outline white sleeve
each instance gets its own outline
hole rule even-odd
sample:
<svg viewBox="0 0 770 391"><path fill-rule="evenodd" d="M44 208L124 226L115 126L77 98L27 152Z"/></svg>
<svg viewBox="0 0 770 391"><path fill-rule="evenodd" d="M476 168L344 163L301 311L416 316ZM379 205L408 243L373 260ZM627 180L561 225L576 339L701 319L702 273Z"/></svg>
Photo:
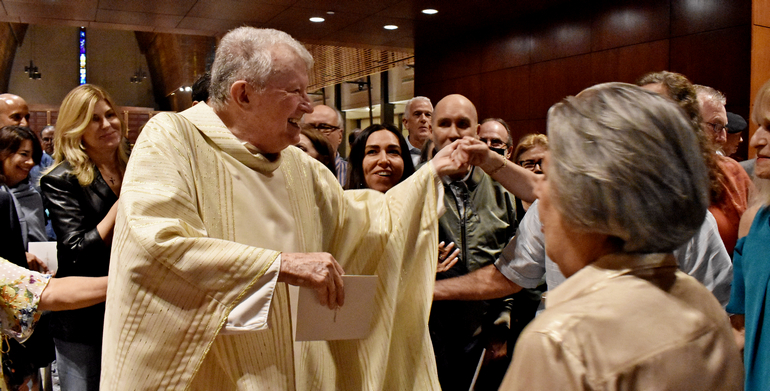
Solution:
<svg viewBox="0 0 770 391"><path fill-rule="evenodd" d="M535 288L540 284L546 272L546 261L544 237L542 233L537 206L537 200L530 207L520 223L516 234L503 250L495 265L499 271L511 281L525 288Z"/></svg>
<svg viewBox="0 0 770 391"><path fill-rule="evenodd" d="M720 237L716 221L711 212L707 212L706 218L698 232L686 243L673 252L681 270L699 281L714 294L723 307L729 302L732 278L732 262Z"/></svg>
<svg viewBox="0 0 770 391"><path fill-rule="evenodd" d="M226 335L230 335L267 329L269 325L268 322L268 316L271 303L275 289L282 259L280 254L268 269L252 286L248 291L245 296L232 310L229 314L225 325L222 329L219 334Z"/></svg>

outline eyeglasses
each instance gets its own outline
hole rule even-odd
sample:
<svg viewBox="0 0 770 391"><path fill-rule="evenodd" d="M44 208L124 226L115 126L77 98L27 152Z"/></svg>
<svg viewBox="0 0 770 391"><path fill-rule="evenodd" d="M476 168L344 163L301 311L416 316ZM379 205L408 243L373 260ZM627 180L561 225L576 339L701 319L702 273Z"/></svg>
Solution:
<svg viewBox="0 0 770 391"><path fill-rule="evenodd" d="M508 148L508 144L499 139L484 138L480 138L480 141L484 142L486 144L491 148Z"/></svg>
<svg viewBox="0 0 770 391"><path fill-rule="evenodd" d="M722 130L727 131L728 129L726 125L718 124L709 122L705 122L705 124L709 125L709 126L714 133L721 133Z"/></svg>
<svg viewBox="0 0 770 391"><path fill-rule="evenodd" d="M519 162L519 165L528 170L533 170L537 166L539 166L542 170L542 163L543 159L538 159L540 160L524 160Z"/></svg>
<svg viewBox="0 0 770 391"><path fill-rule="evenodd" d="M325 135L327 135L341 129L340 127L327 124L323 123L318 123L320 124L310 124L311 127L321 132Z"/></svg>

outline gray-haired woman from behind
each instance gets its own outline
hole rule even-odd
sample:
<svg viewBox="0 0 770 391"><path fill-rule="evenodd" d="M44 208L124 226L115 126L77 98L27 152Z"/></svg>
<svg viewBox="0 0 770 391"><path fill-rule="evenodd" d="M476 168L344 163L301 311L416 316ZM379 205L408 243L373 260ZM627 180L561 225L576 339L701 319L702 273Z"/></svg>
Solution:
<svg viewBox="0 0 770 391"><path fill-rule="evenodd" d="M709 203L707 171L691 124L681 109L663 97L628 84L611 83L594 86L553 106L548 113L549 150L544 161L544 178L537 186L540 216L548 245L546 251L568 280L547 294L546 310L527 327L519 339L502 390L567 390L574 389L739 390L742 386L741 360L729 327L727 315L712 294L701 283L678 270L672 251L690 238L702 224Z"/></svg>

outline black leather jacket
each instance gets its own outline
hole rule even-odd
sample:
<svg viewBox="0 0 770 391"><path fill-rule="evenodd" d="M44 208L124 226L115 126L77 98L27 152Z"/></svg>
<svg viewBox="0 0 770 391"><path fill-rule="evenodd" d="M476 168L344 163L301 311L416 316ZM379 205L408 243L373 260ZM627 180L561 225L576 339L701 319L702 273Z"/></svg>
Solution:
<svg viewBox="0 0 770 391"><path fill-rule="evenodd" d="M57 237L58 263L58 271L56 277L77 276L106 276L109 268L110 248L101 238L96 227L106 215L118 198L96 169L93 183L83 188L71 171L69 162L63 162L41 178L40 183L46 207L49 211L53 227ZM94 306L79 310L56 312L53 323L53 336L69 342L94 343L101 342L104 313L104 304L99 304Z"/></svg>

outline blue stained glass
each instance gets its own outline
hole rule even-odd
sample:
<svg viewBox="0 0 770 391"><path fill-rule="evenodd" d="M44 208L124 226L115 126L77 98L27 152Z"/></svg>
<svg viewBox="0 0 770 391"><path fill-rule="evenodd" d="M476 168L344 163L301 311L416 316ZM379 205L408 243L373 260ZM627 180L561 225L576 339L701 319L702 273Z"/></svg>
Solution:
<svg viewBox="0 0 770 391"><path fill-rule="evenodd" d="M86 35L85 28L81 27L79 34L79 47L80 51L79 56L79 76L80 84L86 84Z"/></svg>

